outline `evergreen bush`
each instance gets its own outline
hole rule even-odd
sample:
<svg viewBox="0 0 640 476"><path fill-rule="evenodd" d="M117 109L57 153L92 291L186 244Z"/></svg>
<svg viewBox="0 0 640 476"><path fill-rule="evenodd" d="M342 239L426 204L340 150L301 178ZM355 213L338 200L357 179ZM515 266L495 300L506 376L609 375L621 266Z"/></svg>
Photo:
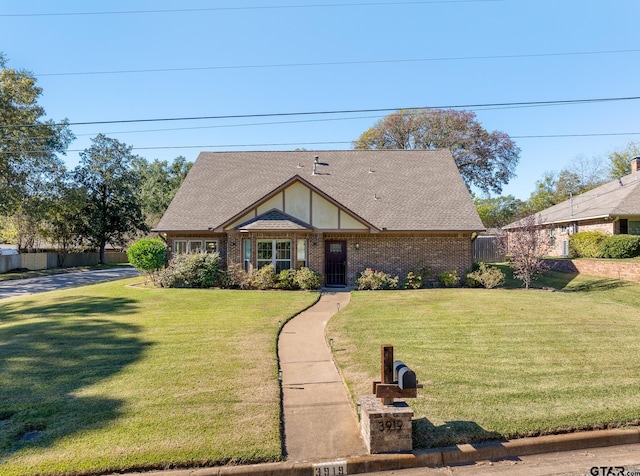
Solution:
<svg viewBox="0 0 640 476"><path fill-rule="evenodd" d="M601 232L593 231L589 231L587 232L581 232L570 236L569 241L569 252L571 257L576 258L601 258L602 249L602 244L610 235Z"/></svg>
<svg viewBox="0 0 640 476"><path fill-rule="evenodd" d="M196 252L197 253L185 253L177 254L169 263L169 265L160 272L158 278L159 283L162 287L183 288L209 288L215 286L219 278L219 266L220 258L218 253L214 253Z"/></svg>
<svg viewBox="0 0 640 476"><path fill-rule="evenodd" d="M601 246L601 258L621 259L632 258L640 256L640 236L628 235L611 235L604 240Z"/></svg>

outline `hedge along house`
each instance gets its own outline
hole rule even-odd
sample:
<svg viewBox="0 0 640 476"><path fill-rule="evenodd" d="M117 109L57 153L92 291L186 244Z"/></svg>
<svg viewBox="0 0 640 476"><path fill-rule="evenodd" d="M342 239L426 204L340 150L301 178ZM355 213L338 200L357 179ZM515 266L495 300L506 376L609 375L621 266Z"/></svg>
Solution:
<svg viewBox="0 0 640 476"><path fill-rule="evenodd" d="M609 234L625 234L640 235L640 157L634 157L631 162L631 170L630 174L607 183L539 212L535 216L535 223L546 229L549 234L552 250L551 254L555 256L569 256L569 237L576 232L597 231ZM507 232L507 239L512 233L517 233L521 223L517 221L503 227Z"/></svg>
<svg viewBox="0 0 640 476"><path fill-rule="evenodd" d="M246 272L272 262L277 271L305 266L323 274L325 285L352 285L360 272L368 267L405 278L406 272L428 266L436 273L454 268L461 276L472 266L472 236L484 227L449 151L385 150L351 151L253 152L202 152L156 228L165 237L173 254L198 250L219 251L224 265L242 264Z"/></svg>

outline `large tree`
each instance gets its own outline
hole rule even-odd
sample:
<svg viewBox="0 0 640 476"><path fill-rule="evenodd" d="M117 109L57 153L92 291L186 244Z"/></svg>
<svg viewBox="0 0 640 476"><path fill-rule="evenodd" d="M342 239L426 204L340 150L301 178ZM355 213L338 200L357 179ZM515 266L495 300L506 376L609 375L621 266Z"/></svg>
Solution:
<svg viewBox="0 0 640 476"><path fill-rule="evenodd" d="M502 186L515 176L515 169L518 163L520 150L505 132L497 131L490 132L484 129L472 111L442 110L401 110L391 114L377 122L374 126L363 133L352 145L357 149L434 149L445 148L450 150L462 176L468 186L474 186L486 193L493 192L499 194L502 190Z"/></svg>
<svg viewBox="0 0 640 476"><path fill-rule="evenodd" d="M528 205L532 212L538 212L568 199L573 196L583 193L607 182L607 170L602 160L596 157L589 159L582 156L577 156L568 165L558 172L545 172L535 185L535 189L531 194L528 201Z"/></svg>
<svg viewBox="0 0 640 476"><path fill-rule="evenodd" d="M99 133L92 141L93 145L80 153L81 161L74 173L76 183L80 186L85 198L85 202L82 208L82 220L81 230L84 237L100 249L100 263L105 263L105 248L107 243L123 245L129 236L139 231L148 231L137 193L141 177L132 169L131 163L137 158L132 152L132 147Z"/></svg>
<svg viewBox="0 0 640 476"><path fill-rule="evenodd" d="M141 182L138 192L142 209L145 215L147 224L151 227L156 225L166 210L193 164L188 162L184 156L177 156L171 164L165 161L156 160L149 162L143 158L136 158L132 164L134 170L139 174Z"/></svg>
<svg viewBox="0 0 640 476"><path fill-rule="evenodd" d="M43 90L36 86L36 80L30 72L8 68L5 56L0 52L0 214L12 213L19 204L40 191L50 182L56 180L64 171L64 167L57 154L63 154L74 137L69 128L66 120L57 123L51 120L45 120L45 111L37 102Z"/></svg>
<svg viewBox="0 0 640 476"><path fill-rule="evenodd" d="M514 221L523 215L527 210L526 203L516 198L512 195L507 196L489 197L482 198L474 197L474 203L485 228L500 228Z"/></svg>
<svg viewBox="0 0 640 476"><path fill-rule="evenodd" d="M632 158L640 156L640 143L630 142L621 150L611 152L608 157L609 160L608 169L609 178L613 180L631 173L631 167L630 163Z"/></svg>

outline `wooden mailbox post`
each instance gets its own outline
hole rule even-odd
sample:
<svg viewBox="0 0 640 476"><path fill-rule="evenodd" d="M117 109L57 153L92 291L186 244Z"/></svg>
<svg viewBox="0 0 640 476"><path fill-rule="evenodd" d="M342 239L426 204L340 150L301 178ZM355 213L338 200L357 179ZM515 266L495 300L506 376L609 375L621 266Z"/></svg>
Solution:
<svg viewBox="0 0 640 476"><path fill-rule="evenodd" d="M381 346L381 381L377 381L373 382L373 394L377 397L381 399L384 405L389 405L393 404L395 398L417 398L417 388L423 388L423 385L417 383L414 373L400 361L394 361L393 349L392 345L385 344ZM406 369L402 374L405 380L398 380L398 375L393 375L401 372L394 372L394 368L397 369L400 367ZM410 385L403 385L403 381ZM413 385L409 382L413 381Z"/></svg>
<svg viewBox="0 0 640 476"><path fill-rule="evenodd" d="M412 426L413 410L404 402L394 402L394 398L417 398L417 389L422 387L417 381L415 373L400 361L394 361L393 346L389 345L381 345L381 380L373 383L373 395L363 397L360 402L361 410L361 431L364 441L369 453L407 452L412 450Z"/></svg>

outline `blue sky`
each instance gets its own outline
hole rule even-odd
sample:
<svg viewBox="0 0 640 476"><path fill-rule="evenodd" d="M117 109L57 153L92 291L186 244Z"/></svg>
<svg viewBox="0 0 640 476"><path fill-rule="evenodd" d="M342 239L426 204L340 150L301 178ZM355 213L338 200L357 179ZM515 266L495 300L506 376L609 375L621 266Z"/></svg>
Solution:
<svg viewBox="0 0 640 476"><path fill-rule="evenodd" d="M326 0L114 1L107 2L3 0L0 9L0 50L7 55L10 67L32 70L44 92L40 100L49 118L80 122L396 108L453 106L640 96L640 43L638 32L640 4L637 0L523 0L477 1ZM77 137L65 159L70 168L79 164L78 152L89 146L91 138L102 132L132 146L140 156L170 160L181 154L193 161L201 150L246 150L349 149L353 141L385 112L323 115L81 125L71 127ZM639 100L542 107L470 107L487 130L501 130L512 136L522 150L516 178L502 191L526 200L542 173L560 169L577 157L602 157L632 141L640 141ZM578 137L529 137L525 136L582 135ZM141 12L85 15L79 13Z"/></svg>

